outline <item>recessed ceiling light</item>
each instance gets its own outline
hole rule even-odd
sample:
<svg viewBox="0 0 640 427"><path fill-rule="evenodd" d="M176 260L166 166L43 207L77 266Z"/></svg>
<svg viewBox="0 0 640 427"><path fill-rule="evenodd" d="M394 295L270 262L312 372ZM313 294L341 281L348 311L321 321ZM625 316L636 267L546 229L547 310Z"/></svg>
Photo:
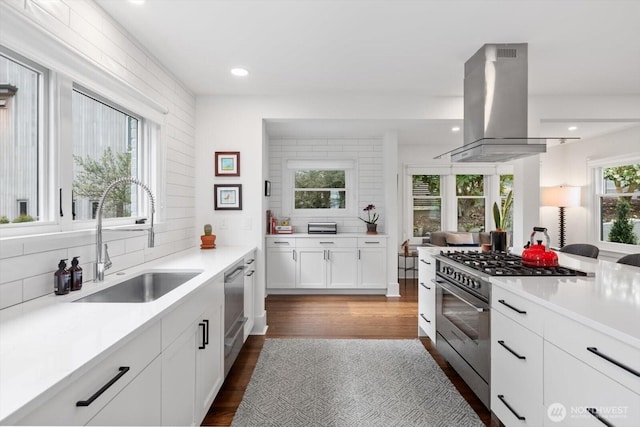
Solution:
<svg viewBox="0 0 640 427"><path fill-rule="evenodd" d="M129 0L130 3L137 5L141 5L145 3L145 0Z"/></svg>
<svg viewBox="0 0 640 427"><path fill-rule="evenodd" d="M569 126L568 129L570 131L574 131L578 129L578 127L576 126Z"/></svg>
<svg viewBox="0 0 640 427"><path fill-rule="evenodd" d="M456 132L460 131L460 127L459 126L455 126L451 128L451 130L452 132Z"/></svg>
<svg viewBox="0 0 640 427"><path fill-rule="evenodd" d="M230 70L232 75L240 77L244 77L248 75L248 71L246 69L242 68L234 68Z"/></svg>

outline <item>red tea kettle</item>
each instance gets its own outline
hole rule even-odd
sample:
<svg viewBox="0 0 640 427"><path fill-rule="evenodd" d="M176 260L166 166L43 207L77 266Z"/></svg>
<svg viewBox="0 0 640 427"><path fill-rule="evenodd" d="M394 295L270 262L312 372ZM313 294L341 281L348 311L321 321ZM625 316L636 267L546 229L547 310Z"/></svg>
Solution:
<svg viewBox="0 0 640 427"><path fill-rule="evenodd" d="M558 257L556 253L548 249L550 240L546 228L540 227L534 227L533 231L530 238L530 245L529 242L522 253L522 264L531 267L558 267ZM542 240L538 240L537 244L533 244L536 232L543 232L546 238L546 246L542 244Z"/></svg>

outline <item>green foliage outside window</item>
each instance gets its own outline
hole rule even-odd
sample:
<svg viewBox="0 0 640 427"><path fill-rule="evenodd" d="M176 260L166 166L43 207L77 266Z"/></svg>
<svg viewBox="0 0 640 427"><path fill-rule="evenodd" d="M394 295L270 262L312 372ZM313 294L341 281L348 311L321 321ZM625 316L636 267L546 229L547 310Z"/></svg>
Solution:
<svg viewBox="0 0 640 427"><path fill-rule="evenodd" d="M346 209L346 172L343 170L297 170L295 173L294 205L296 209Z"/></svg>
<svg viewBox="0 0 640 427"><path fill-rule="evenodd" d="M630 204L625 198L619 198L616 207L616 217L613 222L612 227L609 233L609 241L614 242L636 245L638 243L638 239L634 232L634 225L629 218Z"/></svg>
<svg viewBox="0 0 640 427"><path fill-rule="evenodd" d="M131 152L115 153L107 146L100 159L94 159L88 156L84 158L79 156L74 156L74 161L80 167L73 185L74 196L98 201L110 183L119 178L131 176ZM105 218L114 217L126 217L131 215L131 185L119 185L114 187L104 205L103 213Z"/></svg>

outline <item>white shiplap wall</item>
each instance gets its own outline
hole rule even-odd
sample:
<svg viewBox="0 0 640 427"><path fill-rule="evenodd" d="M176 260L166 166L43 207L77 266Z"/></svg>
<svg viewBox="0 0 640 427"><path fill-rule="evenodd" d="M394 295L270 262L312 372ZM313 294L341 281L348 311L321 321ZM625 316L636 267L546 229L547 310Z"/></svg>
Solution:
<svg viewBox="0 0 640 427"><path fill-rule="evenodd" d="M269 207L273 213L279 217L283 211L282 201L283 187L282 173L284 162L288 159L354 159L357 163L357 175L356 180L358 195L357 210L360 217L366 217L366 213L361 210L369 204L374 204L381 218L378 222L378 231L384 233L385 227L383 155L383 138L343 139L319 138L279 139L271 137L269 141L269 177L272 187L271 195L269 199ZM351 216L340 218L330 217L300 217L290 216L290 221L297 232L306 232L308 222L321 221L337 222L339 232L363 232L367 230L365 224L355 216Z"/></svg>
<svg viewBox="0 0 640 427"><path fill-rule="evenodd" d="M195 152L195 97L133 38L95 3L90 0L62 0L53 2L41 0L2 0L0 6L0 43L16 50L14 34L4 33L2 24L11 16L19 16L20 24L25 26L25 34L29 34L28 27L46 32L50 38L79 56L96 64L108 73L169 110L161 119L163 177L157 177L165 191L155 196L159 199L158 216L160 223L156 230L156 248L147 249L145 233L104 232L113 264L111 273L194 246L198 243L195 228L195 176L193 167ZM5 238L0 240L0 309L53 292L52 276L60 259L79 256L85 275L85 286L91 286L95 261L95 237L92 230L38 236ZM37 48L33 53L38 56Z"/></svg>

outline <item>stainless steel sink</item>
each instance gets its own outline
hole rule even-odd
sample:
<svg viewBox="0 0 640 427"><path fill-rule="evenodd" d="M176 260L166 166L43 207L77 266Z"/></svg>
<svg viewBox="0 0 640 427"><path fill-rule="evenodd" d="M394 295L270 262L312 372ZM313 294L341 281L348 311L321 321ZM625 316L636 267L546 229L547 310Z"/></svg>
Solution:
<svg viewBox="0 0 640 427"><path fill-rule="evenodd" d="M141 303L153 301L159 298L193 278L199 274L199 272L146 272L103 290L74 301L75 302L121 303Z"/></svg>

